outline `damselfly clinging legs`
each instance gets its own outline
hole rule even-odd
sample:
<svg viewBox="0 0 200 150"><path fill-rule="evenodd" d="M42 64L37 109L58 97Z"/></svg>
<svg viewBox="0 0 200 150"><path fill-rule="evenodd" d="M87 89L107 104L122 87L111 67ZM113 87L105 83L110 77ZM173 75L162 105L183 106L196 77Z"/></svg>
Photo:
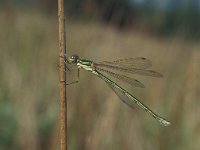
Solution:
<svg viewBox="0 0 200 150"><path fill-rule="evenodd" d="M78 55L72 55L67 61L66 63L71 64L75 64L78 68L78 77L79 75L79 68L82 68L94 74L106 82L114 91L120 98L122 101L132 108L133 108L135 104L136 104L150 115L156 119L159 123L165 126L169 126L170 122L156 114L149 108L125 89L112 80L103 74L107 74L110 76L137 87L144 87L144 85L139 81L135 79L115 72L116 71L120 72L124 72L132 74L136 74L148 76L158 77L162 77L163 76L159 73L155 71L151 70L147 70L148 68L152 66L152 65L151 61L145 58L141 57L125 59L122 59L111 62L107 61L99 62L94 62L90 60L85 59L81 59ZM127 99L121 98L118 94L118 93L122 94L127 97L125 98Z"/></svg>

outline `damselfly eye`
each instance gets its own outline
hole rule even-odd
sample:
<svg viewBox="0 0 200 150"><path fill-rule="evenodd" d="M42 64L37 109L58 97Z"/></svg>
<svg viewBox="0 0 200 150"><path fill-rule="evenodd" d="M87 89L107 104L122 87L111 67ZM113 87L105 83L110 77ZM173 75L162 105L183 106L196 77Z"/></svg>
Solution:
<svg viewBox="0 0 200 150"><path fill-rule="evenodd" d="M76 63L79 58L79 56L75 54L71 56L70 61L74 63Z"/></svg>

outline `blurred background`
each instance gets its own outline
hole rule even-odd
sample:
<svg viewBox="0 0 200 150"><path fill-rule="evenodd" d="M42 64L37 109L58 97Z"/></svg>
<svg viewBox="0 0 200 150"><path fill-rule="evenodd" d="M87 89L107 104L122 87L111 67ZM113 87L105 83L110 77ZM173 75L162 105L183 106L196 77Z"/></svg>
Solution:
<svg viewBox="0 0 200 150"><path fill-rule="evenodd" d="M164 78L156 78L140 76L133 76L144 84L146 88L143 89L127 86L129 91L160 115L171 121L171 126L167 127L160 126L155 120L137 107L133 110L126 106L102 80L81 69L80 83L68 86L68 150L75 150L189 150L200 150L200 103L199 99L200 95L200 41L200 0L79 0L66 0L65 4L67 35L67 44L68 54L78 53L82 57L97 61L107 60L112 61L118 59L134 57L145 57L151 60L153 64L152 69L164 74ZM58 57L59 53L58 46L58 32L57 1L53 0L0 0L0 78L0 150L52 150L59 149L59 100ZM76 70L69 75L76 79Z"/></svg>

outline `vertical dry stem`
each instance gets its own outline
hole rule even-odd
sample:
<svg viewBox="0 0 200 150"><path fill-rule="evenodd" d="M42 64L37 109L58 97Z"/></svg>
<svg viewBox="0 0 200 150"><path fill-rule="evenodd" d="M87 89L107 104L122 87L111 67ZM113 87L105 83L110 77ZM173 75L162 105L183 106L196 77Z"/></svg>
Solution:
<svg viewBox="0 0 200 150"><path fill-rule="evenodd" d="M63 57L59 57L60 75L59 80L60 78L60 144L61 150L67 150L67 105L66 88L65 84L66 82L66 76L65 72L66 68L65 59L66 61L66 55L63 54L66 54L66 40L65 33L66 35L65 28L65 23L64 6L64 0L58 0L58 11L59 29L59 44L60 56L62 56Z"/></svg>

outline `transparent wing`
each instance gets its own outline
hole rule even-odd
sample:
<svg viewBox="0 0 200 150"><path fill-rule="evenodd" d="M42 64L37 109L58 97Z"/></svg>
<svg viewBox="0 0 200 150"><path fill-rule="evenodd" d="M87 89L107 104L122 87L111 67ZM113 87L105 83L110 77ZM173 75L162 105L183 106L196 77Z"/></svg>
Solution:
<svg viewBox="0 0 200 150"><path fill-rule="evenodd" d="M152 70L138 69L134 68L130 68L119 66L114 65L105 63L94 63L94 66L97 68L105 68L117 71L125 72L133 74L137 74L147 76L158 77L162 77L163 75L157 72Z"/></svg>
<svg viewBox="0 0 200 150"><path fill-rule="evenodd" d="M111 62L107 61L100 62L100 63L113 65L116 66L120 66L129 68L142 69L146 69L152 66L152 62L150 60L143 57L139 57L135 58L121 59Z"/></svg>
<svg viewBox="0 0 200 150"><path fill-rule="evenodd" d="M101 68L96 68L98 71L106 73L111 76L119 80L129 84L132 86L141 87L139 88L144 88L145 86L139 81L133 78L128 77L123 75L117 74L113 72L106 70L105 70Z"/></svg>
<svg viewBox="0 0 200 150"><path fill-rule="evenodd" d="M130 102L129 98L122 93L120 91L113 87L108 84L108 85L120 99L120 100L131 108L134 109L135 104L131 101Z"/></svg>

